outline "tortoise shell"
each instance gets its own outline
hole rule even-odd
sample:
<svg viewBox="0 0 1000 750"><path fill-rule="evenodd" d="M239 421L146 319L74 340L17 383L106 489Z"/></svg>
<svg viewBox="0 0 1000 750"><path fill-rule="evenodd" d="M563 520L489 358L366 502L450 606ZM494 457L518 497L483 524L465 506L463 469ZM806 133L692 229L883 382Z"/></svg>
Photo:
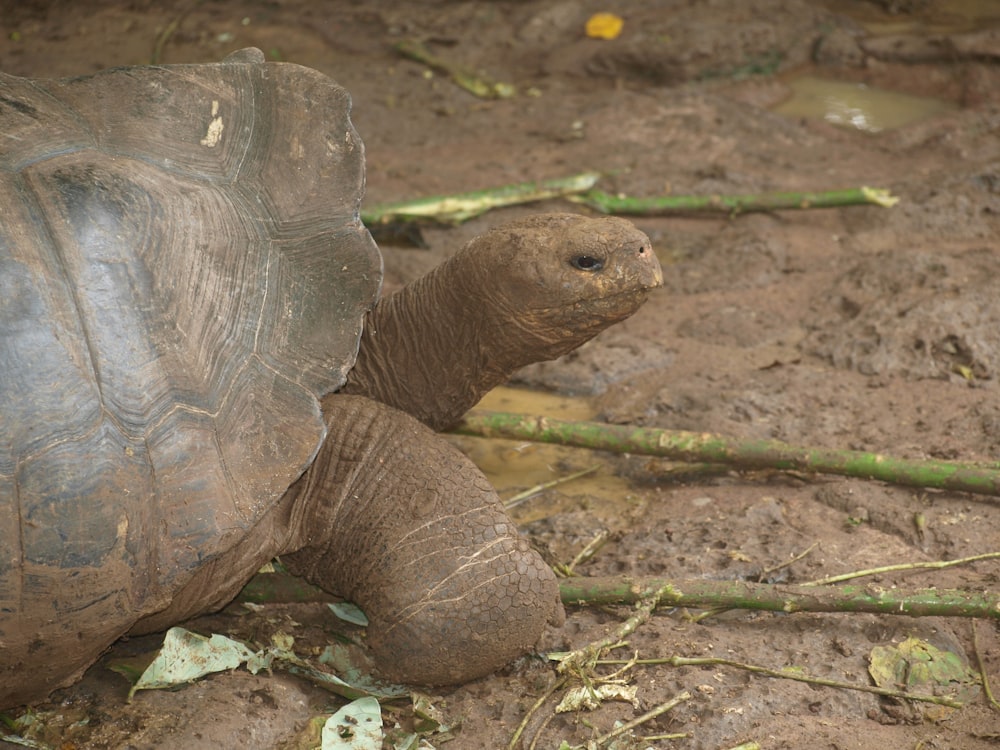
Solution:
<svg viewBox="0 0 1000 750"><path fill-rule="evenodd" d="M382 258L358 216L364 183L363 145L349 119L350 96L326 76L294 64L266 63L258 50L244 50L217 64L122 68L74 79L43 81L0 75L0 426L0 599L0 633L37 630L40 642L51 640L58 626L68 639L102 636L72 632L70 613L86 609L120 634L145 613L155 612L196 567L236 544L309 465L326 435L318 398L342 385L357 353L363 317L379 295Z"/></svg>

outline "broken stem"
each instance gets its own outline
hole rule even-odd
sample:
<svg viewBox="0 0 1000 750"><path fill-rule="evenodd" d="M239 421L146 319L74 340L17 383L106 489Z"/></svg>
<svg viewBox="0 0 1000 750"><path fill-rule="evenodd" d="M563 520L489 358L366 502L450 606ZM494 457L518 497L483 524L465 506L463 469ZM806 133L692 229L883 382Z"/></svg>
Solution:
<svg viewBox="0 0 1000 750"><path fill-rule="evenodd" d="M534 182L526 182L450 195L423 198L377 205L362 211L361 217L365 224L371 225L405 221L427 221L442 224L459 224L494 208L527 203L559 197L589 189L599 179L600 173L587 172L568 177Z"/></svg>
<svg viewBox="0 0 1000 750"><path fill-rule="evenodd" d="M884 481L897 484L1000 496L1000 470L975 464L936 460L918 460L898 458L876 453L796 446L772 440L726 438L720 435L588 422L576 422L506 413L476 411L467 415L455 429L457 433L483 437L527 440L618 452L658 456L680 461L726 464L736 469L765 469L835 474Z"/></svg>
<svg viewBox="0 0 1000 750"><path fill-rule="evenodd" d="M487 99L496 99L509 98L517 92L512 84L491 81L483 75L478 75L459 65L443 59L431 53L423 43L412 39L399 41L394 47L397 52L405 57L425 65L438 72L447 75L459 87L480 98Z"/></svg>

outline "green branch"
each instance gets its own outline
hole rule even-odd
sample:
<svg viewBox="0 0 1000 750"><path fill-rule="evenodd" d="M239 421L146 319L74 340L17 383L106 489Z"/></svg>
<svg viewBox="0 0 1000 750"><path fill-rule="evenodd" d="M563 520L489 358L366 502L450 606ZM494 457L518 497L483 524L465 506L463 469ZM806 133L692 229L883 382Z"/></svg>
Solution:
<svg viewBox="0 0 1000 750"><path fill-rule="evenodd" d="M589 422L575 422L498 412L471 412L455 429L456 433L484 437L528 440L626 453L659 456L679 461L724 464L737 469L765 469L833 474L884 481L896 484L995 495L1000 494L1000 470L975 464L935 460L912 460L865 452L795 446L776 441L751 439L739 440L708 433L698 433Z"/></svg>
<svg viewBox="0 0 1000 750"><path fill-rule="evenodd" d="M897 615L971 617L1000 620L1000 592L969 592L956 590L883 588L873 584L860 584L820 587L804 585L781 585L697 579L671 581L666 578L576 577L560 580L561 599L566 604L606 605L611 604L634 604L657 593L660 606L714 609L720 608L783 612L860 612ZM330 594L287 573L259 573L251 580L238 597L239 601L256 603L330 601Z"/></svg>
<svg viewBox="0 0 1000 750"><path fill-rule="evenodd" d="M596 190L590 190L581 194L569 196L569 200L576 202L605 213L636 215L659 215L690 212L720 212L731 214L759 211L840 207L849 205L868 204L890 207L896 204L899 199L890 195L887 189L863 187L817 192L782 192L740 195L682 196L659 196L640 198L611 194Z"/></svg>
<svg viewBox="0 0 1000 750"><path fill-rule="evenodd" d="M609 194L592 188L602 175L597 172L586 172L571 176L542 181L520 183L450 195L438 196L381 204L362 211L362 220L371 225L410 221L421 221L452 225L461 223L492 209L561 197L586 205L600 212L628 215L660 215L669 213L710 212L736 213L785 209L802 209L867 204L889 207L899 201L884 189L864 187L820 192L787 192L724 196L666 196L639 198Z"/></svg>
<svg viewBox="0 0 1000 750"><path fill-rule="evenodd" d="M561 597L565 604L632 604L658 591L660 606L695 608L719 608L782 612L857 612L917 616L949 616L987 618L1000 621L1000 592L972 592L942 589L915 589L885 588L872 584L858 584L822 587L752 583L743 581L693 580L678 580L670 584L667 579L644 578L640 579L587 577L560 580Z"/></svg>

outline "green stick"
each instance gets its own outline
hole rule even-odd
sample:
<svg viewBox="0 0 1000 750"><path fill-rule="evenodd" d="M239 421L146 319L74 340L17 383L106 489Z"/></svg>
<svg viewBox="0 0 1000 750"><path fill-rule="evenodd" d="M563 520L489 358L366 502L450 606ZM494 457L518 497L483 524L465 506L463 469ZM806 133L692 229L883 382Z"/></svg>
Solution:
<svg viewBox="0 0 1000 750"><path fill-rule="evenodd" d="M725 196L666 196L639 198L613 195L592 189L602 174L595 172L587 172L567 177L535 182L527 182L455 194L380 204L364 210L361 215L364 222L369 225L409 221L425 221L448 225L458 224L495 208L561 197L583 204L604 213L640 215L659 215L671 213L706 212L723 212L731 214L754 211L818 208L862 204L872 204L890 207L899 201L884 189L864 187L820 192L787 192Z"/></svg>
<svg viewBox="0 0 1000 750"><path fill-rule="evenodd" d="M597 190L591 190L578 195L568 196L569 200L586 205L604 213L639 215L659 215L690 212L719 212L734 214L745 212L836 207L861 204L873 204L889 208L900 200L890 195L887 189L863 187L817 192L782 192L740 195L682 196L659 196L642 198L614 195Z"/></svg>
<svg viewBox="0 0 1000 750"><path fill-rule="evenodd" d="M485 77L474 73L461 66L434 55L420 42L415 40L404 40L397 43L394 48L398 53L408 58L425 65L432 69L449 76L455 84L476 96L485 99L499 99L512 97L516 92L515 87L510 84L492 81Z"/></svg>
<svg viewBox="0 0 1000 750"><path fill-rule="evenodd" d="M804 585L780 585L699 579L670 581L666 579L609 577L577 577L560 580L561 600L567 604L605 605L610 604L634 604L660 590L659 605L673 607L742 609L783 612L863 612L895 615L973 617L1000 620L1000 592L969 592L957 590L884 588L871 584L857 584L832 587L819 587ZM252 578L237 599L256 603L330 601L331 595L286 573L261 573Z"/></svg>
<svg viewBox="0 0 1000 750"><path fill-rule="evenodd" d="M620 578L580 577L560 580L561 597L565 604L582 603L590 605L634 603L659 590L660 606L739 609L782 612L858 612L918 616L950 616L986 618L1000 621L1000 592L972 592L942 589L913 589L885 588L872 584L858 584L833 587L763 584L740 581L678 580L669 585L667 579L642 578L633 580Z"/></svg>
<svg viewBox="0 0 1000 750"><path fill-rule="evenodd" d="M896 458L876 453L795 446L772 440L739 440L708 433L698 433L589 422L575 422L498 412L471 412L454 430L460 434L551 443L626 453L660 456L680 461L718 463L741 469L769 469L833 474L884 481L897 484L996 495L1000 494L1000 471L975 464L933 460L915 460Z"/></svg>
<svg viewBox="0 0 1000 750"><path fill-rule="evenodd" d="M414 200L380 204L362 211L362 220L369 225L399 221L430 221L443 224L458 224L494 208L527 203L564 196L586 190L593 186L601 176L595 172L587 172L568 177L535 182L528 182L446 196L435 196Z"/></svg>

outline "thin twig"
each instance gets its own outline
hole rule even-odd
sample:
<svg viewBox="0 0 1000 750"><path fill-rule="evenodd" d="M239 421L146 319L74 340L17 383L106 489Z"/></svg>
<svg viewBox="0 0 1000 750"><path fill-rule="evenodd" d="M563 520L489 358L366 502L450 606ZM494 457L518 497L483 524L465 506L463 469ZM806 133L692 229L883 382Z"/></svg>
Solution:
<svg viewBox="0 0 1000 750"><path fill-rule="evenodd" d="M514 750L531 718L541 707L549 697L562 687L564 686L568 678L564 676L560 676L551 683L551 684L529 709L512 736L508 744L508 750Z"/></svg>
<svg viewBox="0 0 1000 750"><path fill-rule="evenodd" d="M888 697L926 702L957 708L961 708L964 704L952 697L913 693L810 676L784 669L778 670L716 657L690 657L672 656L660 659L650 658L639 660L635 663L645 665L666 664L674 667L693 666L726 666L773 678L786 679L822 686L866 692ZM623 660L602 659L597 664L618 664Z"/></svg>
<svg viewBox="0 0 1000 750"><path fill-rule="evenodd" d="M947 561L926 561L896 564L840 574L797 584L803 586L819 586L842 582L868 576L894 572L923 569L942 569L988 559L994 559L1000 557L1000 552L993 552ZM713 608L693 617L693 621L698 622L728 610L724 608ZM809 553L816 545L815 543L801 555L789 561L789 564Z"/></svg>
<svg viewBox="0 0 1000 750"><path fill-rule="evenodd" d="M516 89L510 84L493 81L482 75L474 73L460 65L437 56L430 52L422 42L412 39L406 39L397 43L394 48L400 54L448 76L459 87L480 98L487 99L502 99L514 96Z"/></svg>
<svg viewBox="0 0 1000 750"><path fill-rule="evenodd" d="M591 559L596 553L608 540L610 533L607 529L603 529L596 534L579 553L575 556L573 560L560 571L572 576L575 567Z"/></svg>
<svg viewBox="0 0 1000 750"><path fill-rule="evenodd" d="M648 742L654 742L664 740L670 740L685 739L691 737L690 733L684 732L680 732L676 733L672 733L656 735L645 735L641 737L642 740Z"/></svg>
<svg viewBox="0 0 1000 750"><path fill-rule="evenodd" d="M600 465L594 465L586 469L536 485L516 494L504 502L505 509L509 510L519 505L525 501L544 491L552 488L572 481L595 472L600 468Z"/></svg>
<svg viewBox="0 0 1000 750"><path fill-rule="evenodd" d="M983 692L991 708L996 712L1000 712L1000 703L996 700L992 691L988 675L979 645L978 638L977 624L974 619L971 624L972 626L972 635L973 647L980 675Z"/></svg>
<svg viewBox="0 0 1000 750"><path fill-rule="evenodd" d="M590 742L588 746L598 747L609 742L615 738L657 717L686 701L691 700L692 696L688 691L684 691L671 699L636 718L619 726Z"/></svg>
<svg viewBox="0 0 1000 750"><path fill-rule="evenodd" d="M799 554L772 567L762 569L760 573L757 577L758 581L762 581L767 576L777 571L787 567L804 558L810 554L819 544L819 542L815 542Z"/></svg>
<svg viewBox="0 0 1000 750"><path fill-rule="evenodd" d="M528 750L536 750L537 746L541 739L544 731L556 716L556 713L549 713L542 721L539 727L528 746Z"/></svg>
<svg viewBox="0 0 1000 750"><path fill-rule="evenodd" d="M845 573L805 582L799 585L806 586L816 586L832 584L867 576L900 571L924 569L943 569L983 560L1000 558L1000 552L992 552L948 561L925 561L891 565Z"/></svg>
<svg viewBox="0 0 1000 750"><path fill-rule="evenodd" d="M194 0L191 2L187 3L187 7L182 8L180 13L172 19L158 36L155 41L150 61L152 65L156 65L161 62L164 48L169 40L189 14L200 5L203 0Z"/></svg>

